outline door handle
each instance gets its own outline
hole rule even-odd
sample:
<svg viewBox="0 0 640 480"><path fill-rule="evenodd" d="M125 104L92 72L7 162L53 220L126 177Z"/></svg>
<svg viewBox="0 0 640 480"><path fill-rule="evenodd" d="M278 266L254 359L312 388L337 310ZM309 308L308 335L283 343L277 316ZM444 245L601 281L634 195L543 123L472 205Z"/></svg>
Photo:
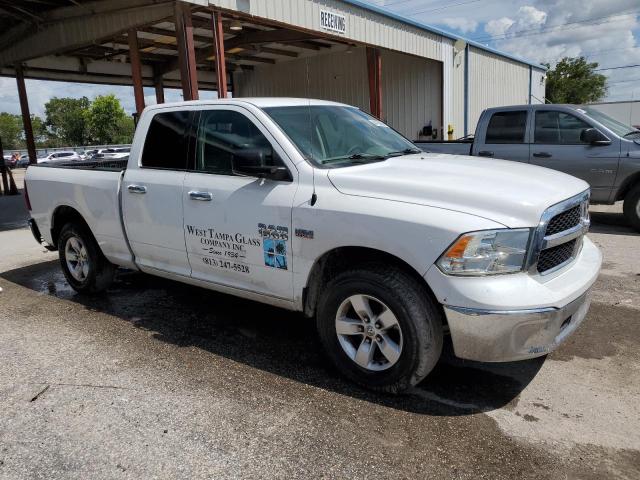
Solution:
<svg viewBox="0 0 640 480"><path fill-rule="evenodd" d="M192 200L203 201L211 201L213 197L212 193L206 192L195 191L191 191L189 192L189 196Z"/></svg>
<svg viewBox="0 0 640 480"><path fill-rule="evenodd" d="M128 191L132 193L139 194L144 194L148 191L147 190L146 186L138 185L128 185Z"/></svg>
<svg viewBox="0 0 640 480"><path fill-rule="evenodd" d="M479 151L478 154L478 156L488 157L492 157L494 156L494 152L492 151Z"/></svg>
<svg viewBox="0 0 640 480"><path fill-rule="evenodd" d="M553 155L547 152L536 152L532 154L534 156L532 157L543 158L551 158L552 156Z"/></svg>

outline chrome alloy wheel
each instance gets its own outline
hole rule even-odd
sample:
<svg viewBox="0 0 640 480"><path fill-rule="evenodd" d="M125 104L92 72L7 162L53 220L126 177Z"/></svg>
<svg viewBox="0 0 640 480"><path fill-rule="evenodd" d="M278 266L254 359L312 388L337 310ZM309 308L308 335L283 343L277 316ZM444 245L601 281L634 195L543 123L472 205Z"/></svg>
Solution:
<svg viewBox="0 0 640 480"><path fill-rule="evenodd" d="M65 259L68 270L75 280L82 282L86 279L89 273L89 269L90 261L86 247L81 239L75 235L67 239L65 247Z"/></svg>
<svg viewBox="0 0 640 480"><path fill-rule="evenodd" d="M342 302L336 314L335 325L337 335L340 345L349 358L362 368L371 371L381 371L389 368L396 364L402 352L403 340L402 332L398 321L393 312L381 301L372 296L364 295L353 295Z"/></svg>

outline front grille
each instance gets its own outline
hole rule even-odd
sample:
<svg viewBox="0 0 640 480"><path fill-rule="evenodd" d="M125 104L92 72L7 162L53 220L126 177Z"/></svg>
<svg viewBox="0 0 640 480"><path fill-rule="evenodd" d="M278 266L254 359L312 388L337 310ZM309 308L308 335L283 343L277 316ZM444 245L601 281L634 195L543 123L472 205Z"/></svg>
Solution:
<svg viewBox="0 0 640 480"><path fill-rule="evenodd" d="M555 216L550 220L546 230L545 236L550 236L570 229L581 223L582 205L578 205Z"/></svg>
<svg viewBox="0 0 640 480"><path fill-rule="evenodd" d="M542 251L539 256L537 266L537 270L539 273L543 273L560 265L572 258L575 250L577 239L574 239L570 241Z"/></svg>

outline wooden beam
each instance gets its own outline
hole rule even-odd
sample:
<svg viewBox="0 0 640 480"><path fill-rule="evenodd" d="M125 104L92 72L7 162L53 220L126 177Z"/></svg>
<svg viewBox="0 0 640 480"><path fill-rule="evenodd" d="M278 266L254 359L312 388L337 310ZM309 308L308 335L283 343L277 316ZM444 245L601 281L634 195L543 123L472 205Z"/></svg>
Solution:
<svg viewBox="0 0 640 480"><path fill-rule="evenodd" d="M228 40L225 43L227 50L237 47L254 44L275 43L288 43L311 40L316 38L318 36L293 30L277 29L278 30L260 31L256 31L248 33L244 33Z"/></svg>
<svg viewBox="0 0 640 480"><path fill-rule="evenodd" d="M156 102L157 104L161 104L165 102L164 91L164 84L163 79L161 75L158 75L154 77L154 86L156 98Z"/></svg>
<svg viewBox="0 0 640 480"><path fill-rule="evenodd" d="M370 109L372 115L379 119L382 119L382 91L381 74L382 70L380 50L372 47L366 47L369 87Z"/></svg>
<svg viewBox="0 0 640 480"><path fill-rule="evenodd" d="M178 55L184 100L196 100L199 98L198 93L198 83L193 34L193 28L191 18L191 11L189 5L181 2L176 2L175 7L175 22L177 38L178 51Z"/></svg>
<svg viewBox="0 0 640 480"><path fill-rule="evenodd" d="M137 33L135 29L128 30L129 55L132 73L133 88L136 108L136 112L139 116L145 108L144 95L142 79L142 68L138 44Z"/></svg>
<svg viewBox="0 0 640 480"><path fill-rule="evenodd" d="M227 98L227 78L225 60L225 47L224 34L222 26L222 14L218 11L214 11L212 15L214 47L215 58L218 89L218 98Z"/></svg>
<svg viewBox="0 0 640 480"><path fill-rule="evenodd" d="M18 93L22 116L29 161L30 164L37 164L37 158L34 138L32 126L24 77L24 73L21 65L17 64L15 67Z"/></svg>
<svg viewBox="0 0 640 480"><path fill-rule="evenodd" d="M139 31L162 36L172 37L176 38L176 31L164 28L160 28L155 26L149 26L139 29ZM193 34L194 41L211 44L213 40L209 37L201 35Z"/></svg>

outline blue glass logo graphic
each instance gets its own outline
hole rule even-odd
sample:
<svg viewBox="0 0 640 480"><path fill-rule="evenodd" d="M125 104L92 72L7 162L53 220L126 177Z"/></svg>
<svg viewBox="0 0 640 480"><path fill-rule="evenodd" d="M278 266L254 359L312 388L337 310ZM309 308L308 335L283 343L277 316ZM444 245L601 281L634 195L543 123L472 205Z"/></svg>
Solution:
<svg viewBox="0 0 640 480"><path fill-rule="evenodd" d="M286 245L286 241L270 239L263 239L263 248L265 265L269 267L287 270Z"/></svg>

